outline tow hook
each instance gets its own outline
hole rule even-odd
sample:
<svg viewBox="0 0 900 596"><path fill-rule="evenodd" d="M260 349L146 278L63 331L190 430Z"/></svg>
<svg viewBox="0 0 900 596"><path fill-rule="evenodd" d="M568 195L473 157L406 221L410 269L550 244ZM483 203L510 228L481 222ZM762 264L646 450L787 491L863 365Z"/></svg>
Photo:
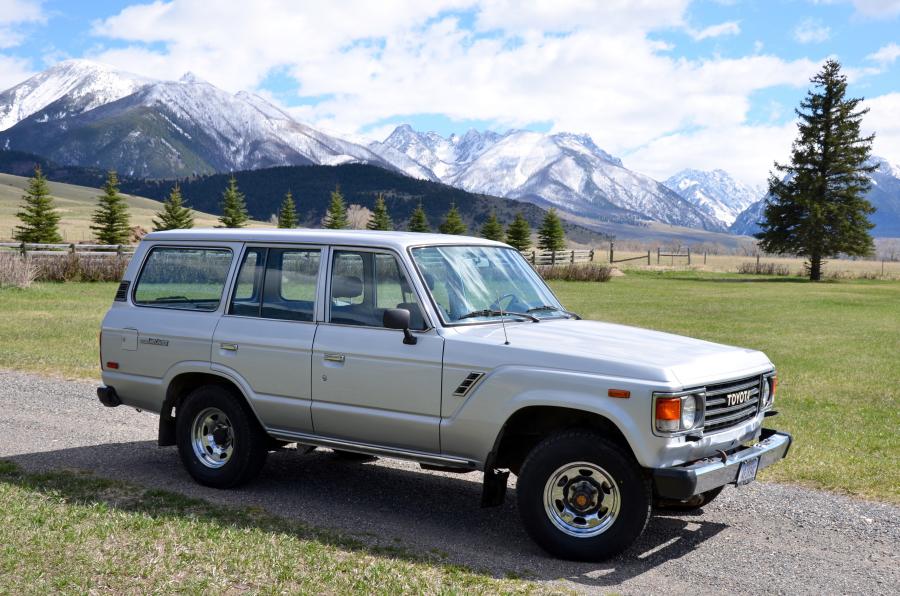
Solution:
<svg viewBox="0 0 900 596"><path fill-rule="evenodd" d="M121 405L121 400L116 391L113 387L102 386L97 388L97 393L99 401L106 407L115 407Z"/></svg>

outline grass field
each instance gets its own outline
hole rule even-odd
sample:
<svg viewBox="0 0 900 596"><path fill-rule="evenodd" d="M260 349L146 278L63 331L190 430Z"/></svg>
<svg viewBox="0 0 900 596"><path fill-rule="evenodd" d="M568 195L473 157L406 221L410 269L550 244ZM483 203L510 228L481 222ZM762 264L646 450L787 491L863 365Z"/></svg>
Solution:
<svg viewBox="0 0 900 596"><path fill-rule="evenodd" d="M48 182L50 191L55 200L55 204L61 215L60 232L66 242L91 241L90 218L97 205L97 197L102 192L98 189L54 182ZM0 241L11 241L13 229L19 224L15 214L21 210L23 190L27 186L28 178L0 173ZM128 195L124 195L128 204L132 226L140 226L148 230L152 230L152 220L161 208L161 203L150 199ZM218 224L217 216L197 211L195 222L196 227L211 227ZM254 222L253 226L263 226L261 222Z"/></svg>
<svg viewBox="0 0 900 596"><path fill-rule="evenodd" d="M27 474L11 463L0 461L0 592L12 594L85 593L300 593L305 594L490 593L521 593L538 591L539 586L518 580L500 580L443 562L440 553L412 553L394 544L370 546L336 533L309 527L253 509L226 508L161 490L148 490L128 484L66 472Z"/></svg>
<svg viewBox="0 0 900 596"><path fill-rule="evenodd" d="M794 433L796 441L789 460L765 473L766 478L802 483L900 503L900 283L863 280L811 283L796 279L688 272L632 272L608 283L552 282L564 305L588 318L631 324L764 350L778 367L780 383L776 407L782 414L771 421L771 425ZM0 289L0 367L86 378L97 377L97 333L100 319L111 301L116 284L37 284L28 290Z"/></svg>

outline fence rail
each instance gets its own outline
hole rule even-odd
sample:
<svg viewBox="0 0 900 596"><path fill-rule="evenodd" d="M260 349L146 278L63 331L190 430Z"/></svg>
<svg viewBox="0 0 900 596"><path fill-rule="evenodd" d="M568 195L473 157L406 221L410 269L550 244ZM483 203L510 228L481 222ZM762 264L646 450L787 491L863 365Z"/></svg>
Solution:
<svg viewBox="0 0 900 596"><path fill-rule="evenodd" d="M573 250L549 251L534 250L521 252L533 265L550 265L593 262L595 253L593 249L577 249Z"/></svg>
<svg viewBox="0 0 900 596"><path fill-rule="evenodd" d="M112 245L67 243L59 244L0 242L0 250L14 250L24 256L60 256L71 255L104 257L105 256L129 256L133 254L135 249L135 245Z"/></svg>

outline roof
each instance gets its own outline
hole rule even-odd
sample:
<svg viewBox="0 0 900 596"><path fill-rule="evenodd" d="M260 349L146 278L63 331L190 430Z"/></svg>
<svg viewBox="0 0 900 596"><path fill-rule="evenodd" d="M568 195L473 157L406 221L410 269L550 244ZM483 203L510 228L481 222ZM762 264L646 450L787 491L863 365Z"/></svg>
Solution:
<svg viewBox="0 0 900 596"><path fill-rule="evenodd" d="M495 246L508 246L502 243L476 237L440 234L387 231L312 229L253 229L200 228L196 229L153 232L144 236L144 240L156 241L163 240L171 241L202 242L218 241L223 242L296 243L307 243L360 246L385 247L403 250L410 246L442 244L457 244Z"/></svg>

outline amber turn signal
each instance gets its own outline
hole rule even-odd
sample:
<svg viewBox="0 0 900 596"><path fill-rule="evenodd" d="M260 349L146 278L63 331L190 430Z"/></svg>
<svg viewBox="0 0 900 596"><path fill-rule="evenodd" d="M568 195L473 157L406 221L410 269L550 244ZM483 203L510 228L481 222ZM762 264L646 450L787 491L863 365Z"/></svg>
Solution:
<svg viewBox="0 0 900 596"><path fill-rule="evenodd" d="M674 397L672 398L658 398L656 401L656 419L671 421L680 420L681 416L681 397Z"/></svg>
<svg viewBox="0 0 900 596"><path fill-rule="evenodd" d="M630 398L630 391L626 390L618 389L608 389L608 397L619 398Z"/></svg>

